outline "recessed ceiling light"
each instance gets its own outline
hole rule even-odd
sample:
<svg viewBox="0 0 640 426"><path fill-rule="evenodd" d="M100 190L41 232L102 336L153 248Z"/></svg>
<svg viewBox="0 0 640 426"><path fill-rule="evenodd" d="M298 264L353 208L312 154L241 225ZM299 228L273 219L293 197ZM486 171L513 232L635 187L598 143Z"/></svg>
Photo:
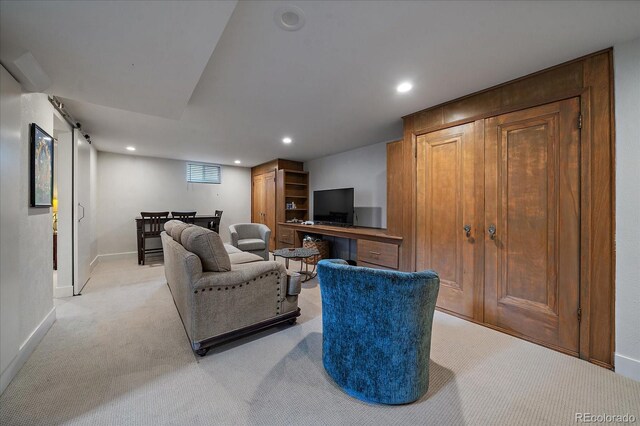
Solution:
<svg viewBox="0 0 640 426"><path fill-rule="evenodd" d="M132 146L128 146L127 145L126 150L131 151L135 151L136 149L136 148Z"/></svg>
<svg viewBox="0 0 640 426"><path fill-rule="evenodd" d="M277 25L281 28L287 31L296 31L303 27L305 23L305 16L303 11L299 8L295 6L291 5L286 5L277 9L274 15L275 20Z"/></svg>
<svg viewBox="0 0 640 426"><path fill-rule="evenodd" d="M413 87L412 83L408 82L403 82L399 84L396 89L398 93L405 93L410 91Z"/></svg>
<svg viewBox="0 0 640 426"><path fill-rule="evenodd" d="M241 164L241 160L235 160L234 163L237 164Z"/></svg>
<svg viewBox="0 0 640 426"><path fill-rule="evenodd" d="M288 144L292 143L292 139L289 137L284 137L282 140L283 143Z"/></svg>

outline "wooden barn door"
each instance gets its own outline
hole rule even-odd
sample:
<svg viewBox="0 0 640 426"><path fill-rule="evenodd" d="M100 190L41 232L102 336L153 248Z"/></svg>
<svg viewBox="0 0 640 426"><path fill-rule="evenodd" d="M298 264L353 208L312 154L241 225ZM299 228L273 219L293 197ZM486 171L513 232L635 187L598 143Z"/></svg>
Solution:
<svg viewBox="0 0 640 426"><path fill-rule="evenodd" d="M576 98L485 119L485 269L484 322L574 355L578 355L579 347L580 187L579 159L580 155L578 122L579 112L579 100Z"/></svg>

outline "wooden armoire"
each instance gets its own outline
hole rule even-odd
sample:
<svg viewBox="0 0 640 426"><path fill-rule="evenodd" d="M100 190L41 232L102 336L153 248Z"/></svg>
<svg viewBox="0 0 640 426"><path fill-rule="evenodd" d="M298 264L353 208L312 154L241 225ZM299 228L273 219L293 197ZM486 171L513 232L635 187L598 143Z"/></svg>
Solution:
<svg viewBox="0 0 640 426"><path fill-rule="evenodd" d="M271 230L270 250L279 248L277 223L291 219L308 220L308 173L303 171L303 163L290 160L277 159L251 168L252 186L252 198L251 219L253 223L261 223L267 225ZM295 206L287 207L287 203L293 202Z"/></svg>
<svg viewBox="0 0 640 426"><path fill-rule="evenodd" d="M440 274L441 284L437 305L439 309L609 368L613 366L614 272L613 229L614 207L612 51L606 50L455 100L404 117L404 139L388 145L388 181L396 183L388 186L388 231L403 237L400 263L403 270L434 269ZM397 204L411 207L397 208Z"/></svg>

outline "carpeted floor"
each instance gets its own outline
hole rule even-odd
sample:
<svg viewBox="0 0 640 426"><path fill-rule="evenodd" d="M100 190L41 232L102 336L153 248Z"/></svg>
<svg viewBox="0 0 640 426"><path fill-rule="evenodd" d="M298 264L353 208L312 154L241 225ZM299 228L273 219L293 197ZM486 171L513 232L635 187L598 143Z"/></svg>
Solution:
<svg viewBox="0 0 640 426"><path fill-rule="evenodd" d="M436 313L431 357L430 390L419 402L404 406L374 406L354 400L335 386L324 372L321 361L321 324L320 295L316 280L306 283L300 301L302 316L296 326L282 326L211 351L205 358L197 358L192 352L165 281L162 266L136 266L134 258L100 263L81 296L57 300L57 321L0 399L0 425L155 425L162 424L185 425L394 425L542 425L575 424L575 413L612 414L631 414L640 419L640 384L594 365L441 313Z"/></svg>

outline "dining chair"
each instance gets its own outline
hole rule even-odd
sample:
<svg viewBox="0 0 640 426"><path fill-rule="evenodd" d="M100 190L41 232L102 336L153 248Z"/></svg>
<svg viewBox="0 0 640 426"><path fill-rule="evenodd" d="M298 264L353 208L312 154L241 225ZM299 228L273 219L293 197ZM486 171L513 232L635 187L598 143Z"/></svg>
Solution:
<svg viewBox="0 0 640 426"><path fill-rule="evenodd" d="M191 223L192 225L195 221L196 213L196 211L185 212L173 211L171 213L172 218L175 219L180 220L186 223Z"/></svg>
<svg viewBox="0 0 640 426"><path fill-rule="evenodd" d="M147 240L155 239L159 239L162 231L164 223L169 215L169 211L163 212L141 212L142 224L141 242L142 252L142 264L145 264L147 255L156 254L162 254L163 250L161 245L158 247L147 247Z"/></svg>
<svg viewBox="0 0 640 426"><path fill-rule="evenodd" d="M223 211L221 210L215 210L214 215L214 220L208 222L208 228L219 234L219 228Z"/></svg>

